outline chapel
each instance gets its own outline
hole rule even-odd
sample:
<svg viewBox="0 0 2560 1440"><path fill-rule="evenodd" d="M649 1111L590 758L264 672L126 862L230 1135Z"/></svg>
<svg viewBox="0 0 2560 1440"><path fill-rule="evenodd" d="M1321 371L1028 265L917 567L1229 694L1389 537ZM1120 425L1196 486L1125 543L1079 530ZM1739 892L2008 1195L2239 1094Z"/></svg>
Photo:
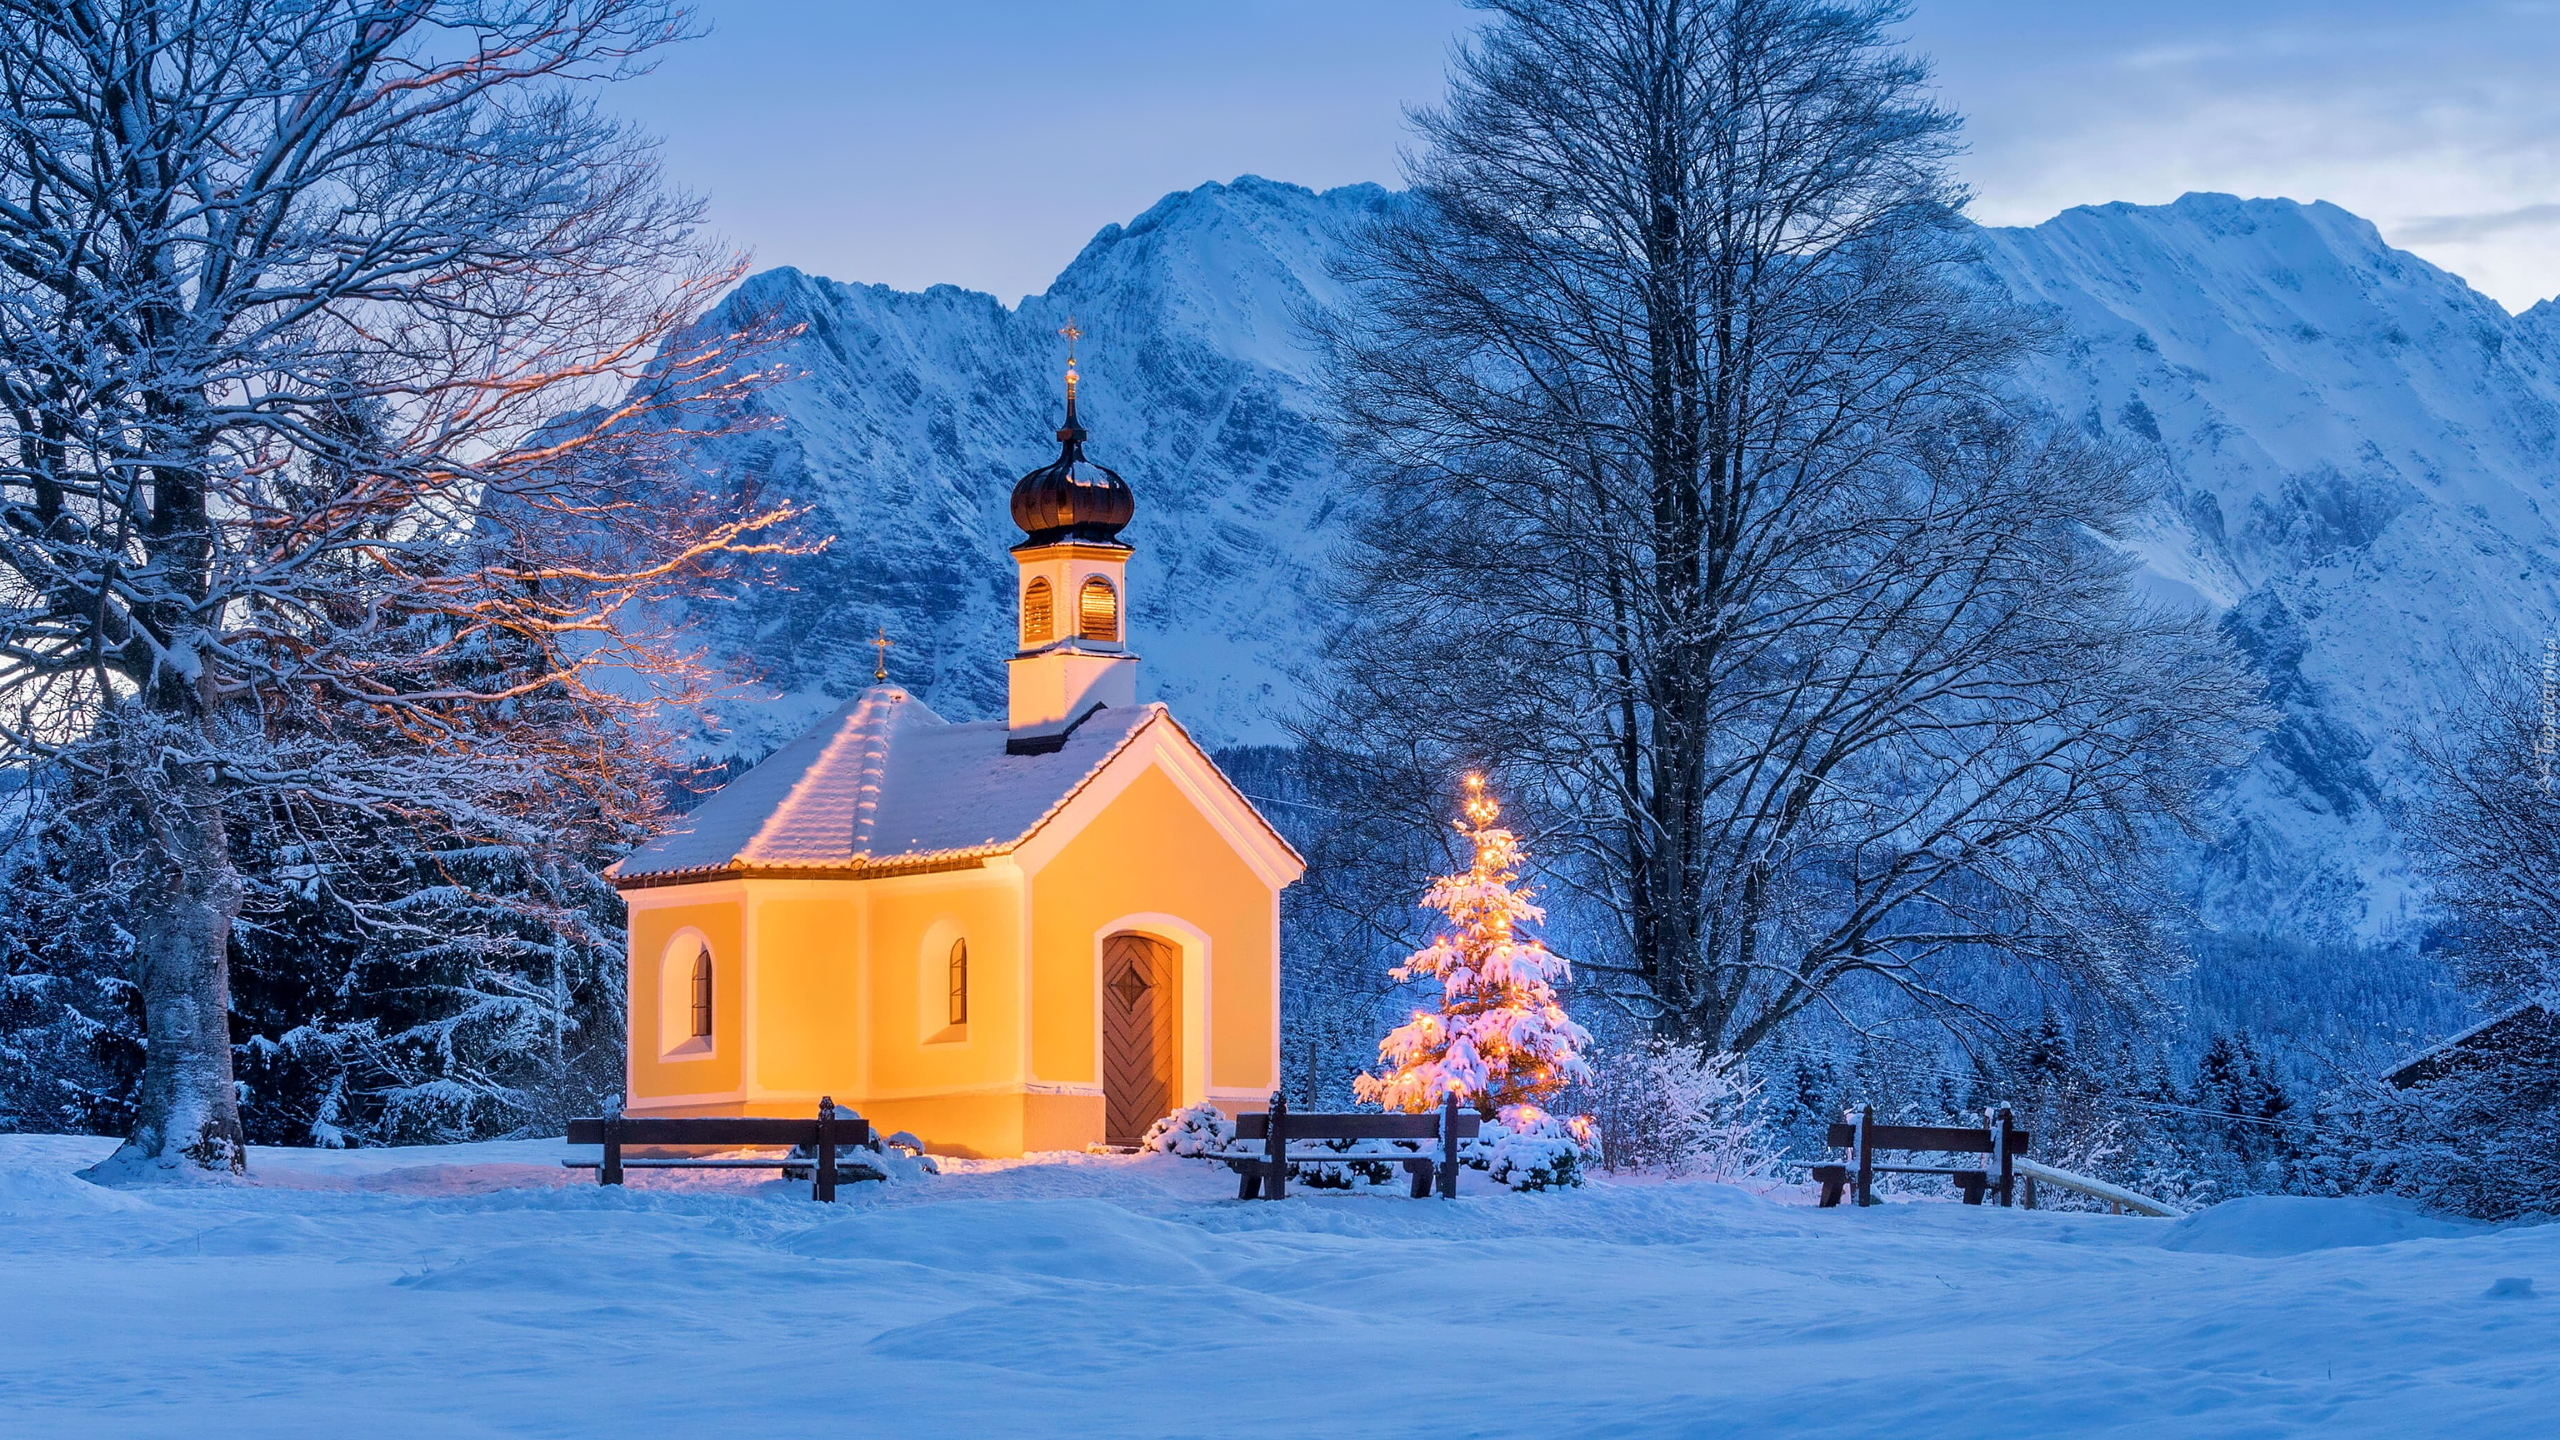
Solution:
<svg viewBox="0 0 2560 1440"><path fill-rule="evenodd" d="M1161 703L1138 704L1127 573L1134 495L1117 473L1086 460L1071 357L1059 456L1013 487L1018 646L1008 659L1008 712L1004 721L948 722L887 677L699 805L608 871L628 907L628 1113L664 1115L801 1114L829 1094L887 1131L910 1130L937 1153L979 1157L1134 1142L1167 1110L1207 1101L1231 1112L1266 1099L1279 1077L1279 895L1305 864Z"/></svg>

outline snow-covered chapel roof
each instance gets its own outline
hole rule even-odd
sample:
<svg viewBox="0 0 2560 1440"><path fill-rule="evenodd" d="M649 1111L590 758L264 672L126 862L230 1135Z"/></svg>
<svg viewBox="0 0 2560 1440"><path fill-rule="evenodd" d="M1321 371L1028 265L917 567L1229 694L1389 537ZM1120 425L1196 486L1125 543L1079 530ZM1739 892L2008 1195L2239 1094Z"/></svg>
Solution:
<svg viewBox="0 0 2560 1440"><path fill-rule="evenodd" d="M1061 747L1048 753L1008 754L1004 722L950 723L899 686L875 686L726 786L606 872L622 887L679 883L731 873L895 873L1004 853L1027 840L1152 725L1163 724L1198 753L1161 704L1099 709L1072 730Z"/></svg>

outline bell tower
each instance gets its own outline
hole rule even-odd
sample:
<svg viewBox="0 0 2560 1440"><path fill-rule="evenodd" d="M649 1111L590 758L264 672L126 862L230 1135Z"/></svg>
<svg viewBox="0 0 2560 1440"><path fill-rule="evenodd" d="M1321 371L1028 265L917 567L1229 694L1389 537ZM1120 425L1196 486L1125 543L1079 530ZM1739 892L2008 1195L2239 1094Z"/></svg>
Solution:
<svg viewBox="0 0 2560 1440"><path fill-rule="evenodd" d="M1042 753L1062 748L1069 732L1098 707L1135 705L1137 657L1126 648L1129 605L1125 571L1130 549L1117 535L1134 515L1134 495L1118 474L1086 460L1077 409L1078 369L1073 346L1082 333L1071 319L1062 332L1069 341L1064 425L1055 433L1062 450L1057 460L1022 477L1011 494L1011 516L1027 537L1011 549L1017 564L1017 650L1008 662L1008 752Z"/></svg>

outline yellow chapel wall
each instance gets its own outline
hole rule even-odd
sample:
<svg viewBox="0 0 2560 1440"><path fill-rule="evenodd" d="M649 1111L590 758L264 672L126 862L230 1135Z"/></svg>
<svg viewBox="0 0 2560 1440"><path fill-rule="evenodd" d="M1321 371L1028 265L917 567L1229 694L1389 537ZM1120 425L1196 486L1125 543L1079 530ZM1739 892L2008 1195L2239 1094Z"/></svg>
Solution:
<svg viewBox="0 0 2560 1440"><path fill-rule="evenodd" d="M1026 1123L1021 876L1008 860L998 858L984 868L867 881L870 1009L863 1019L871 1056L860 1108L883 1131L911 1130L937 1153L978 1156L1019 1155L1032 1141ZM953 940L965 940L969 948L968 1019L964 1026L948 1025L948 956Z"/></svg>
<svg viewBox="0 0 2560 1440"><path fill-rule="evenodd" d="M1038 976L1032 1039L1034 1077L1092 1086L1090 1139L1101 1139L1098 956L1100 938L1121 928L1156 934L1180 949L1200 943L1179 927L1121 921L1130 916L1161 915L1186 923L1205 937L1206 1037L1185 1026L1185 1050L1205 1037L1209 1065L1203 1074L1189 1052L1176 1070L1178 1104L1209 1098L1231 1111L1268 1094L1277 1078L1277 895L1158 765L1150 765L1034 874L1031 895Z"/></svg>
<svg viewBox="0 0 2560 1440"><path fill-rule="evenodd" d="M1007 861L986 868L876 879L739 879L631 892L628 986L629 1108L664 1113L796 1114L824 1095L862 1111L881 1131L912 1130L949 1154L1018 1154L1024 1144L1020 877ZM714 1037L710 1053L698 1057L662 1054L660 957L677 937L708 940L715 959ZM949 945L956 938L970 945L968 1023L947 1025Z"/></svg>
<svg viewBox="0 0 2560 1440"><path fill-rule="evenodd" d="M821 1095L854 1106L861 1086L865 886L851 880L801 879L746 881L752 913L748 929L750 1004L755 1019L748 1052L747 1098L757 1113L798 1114L811 1111Z"/></svg>
<svg viewBox="0 0 2560 1440"><path fill-rule="evenodd" d="M740 882L729 881L632 893L626 978L628 1110L679 1109L700 1113L735 1112L742 1097L745 965L742 950L744 891ZM667 989L660 972L675 939L696 932L713 951L713 1038L707 1053L670 1056L664 1053L661 1000ZM691 961L691 952L674 959L689 968Z"/></svg>

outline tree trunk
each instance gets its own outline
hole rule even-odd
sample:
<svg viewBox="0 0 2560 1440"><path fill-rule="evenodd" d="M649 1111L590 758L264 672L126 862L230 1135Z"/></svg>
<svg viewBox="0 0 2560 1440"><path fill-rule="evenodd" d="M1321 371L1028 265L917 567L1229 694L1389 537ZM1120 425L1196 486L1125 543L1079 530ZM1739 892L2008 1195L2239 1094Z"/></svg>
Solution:
<svg viewBox="0 0 2560 1440"><path fill-rule="evenodd" d="M143 1000L147 1053L130 1134L118 1151L86 1174L105 1183L245 1172L246 1158L230 1035L229 934L241 902L241 886L230 856L220 791L200 765L138 755L144 766L140 817L147 848L139 859L144 874L130 895L135 934L135 980Z"/></svg>

